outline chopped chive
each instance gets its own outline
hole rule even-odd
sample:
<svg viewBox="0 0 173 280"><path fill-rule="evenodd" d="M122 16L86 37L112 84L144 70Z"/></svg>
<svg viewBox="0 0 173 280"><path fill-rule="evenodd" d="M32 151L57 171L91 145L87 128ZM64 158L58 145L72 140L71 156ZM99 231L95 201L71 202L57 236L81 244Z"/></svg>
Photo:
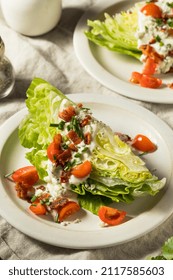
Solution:
<svg viewBox="0 0 173 280"><path fill-rule="evenodd" d="M59 216L57 212L55 216L54 215L54 220L57 224L59 221L58 220L58 216Z"/></svg>
<svg viewBox="0 0 173 280"><path fill-rule="evenodd" d="M74 157L79 158L81 157L81 154L80 153L76 153L74 156Z"/></svg>
<svg viewBox="0 0 173 280"><path fill-rule="evenodd" d="M34 202L37 198L38 197L34 195L31 199L31 202Z"/></svg>
<svg viewBox="0 0 173 280"><path fill-rule="evenodd" d="M161 18L156 18L155 20L158 26L159 25L160 26L163 22Z"/></svg>
<svg viewBox="0 0 173 280"><path fill-rule="evenodd" d="M173 19L169 18L167 21L167 24L170 26L168 27L173 27Z"/></svg>
<svg viewBox="0 0 173 280"><path fill-rule="evenodd" d="M57 124L56 123L52 123L51 122L50 127L56 127L60 129L61 130L63 130L65 125L65 123L66 122L62 121L61 122Z"/></svg>
<svg viewBox="0 0 173 280"><path fill-rule="evenodd" d="M68 149L68 145L65 143L62 144L63 149Z"/></svg>
<svg viewBox="0 0 173 280"><path fill-rule="evenodd" d="M173 8L173 2L169 3L166 3L168 7Z"/></svg>
<svg viewBox="0 0 173 280"><path fill-rule="evenodd" d="M144 153L140 153L139 156L143 156L149 153L147 152L142 152Z"/></svg>
<svg viewBox="0 0 173 280"><path fill-rule="evenodd" d="M4 178L8 178L10 176L14 173L14 171L9 173L5 175L4 174Z"/></svg>

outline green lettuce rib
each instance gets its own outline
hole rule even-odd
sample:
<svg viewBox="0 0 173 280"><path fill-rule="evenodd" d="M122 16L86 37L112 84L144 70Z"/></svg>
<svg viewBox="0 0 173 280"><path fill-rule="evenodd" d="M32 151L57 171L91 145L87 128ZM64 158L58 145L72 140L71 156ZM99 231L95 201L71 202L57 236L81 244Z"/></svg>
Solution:
<svg viewBox="0 0 173 280"><path fill-rule="evenodd" d="M106 47L107 49L134 57L139 60L141 56L141 51L137 47L137 39L135 35L137 31L138 27L138 15L137 11L140 4L138 2L130 11L118 13L112 16L107 13L104 14L105 18L103 21L99 20L88 20L87 23L89 29L84 32L88 39L93 42L93 43L102 47Z"/></svg>

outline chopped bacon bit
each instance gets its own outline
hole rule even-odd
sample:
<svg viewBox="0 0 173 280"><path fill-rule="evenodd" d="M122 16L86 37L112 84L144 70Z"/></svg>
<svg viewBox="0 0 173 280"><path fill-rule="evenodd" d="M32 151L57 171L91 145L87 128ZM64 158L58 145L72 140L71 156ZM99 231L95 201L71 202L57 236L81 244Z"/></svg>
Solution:
<svg viewBox="0 0 173 280"><path fill-rule="evenodd" d="M71 119L75 114L76 116L75 108L72 106L70 106L68 107L61 112L59 112L58 116L62 119L67 122L71 121Z"/></svg>
<svg viewBox="0 0 173 280"><path fill-rule="evenodd" d="M173 89L173 83L169 84L168 83L168 87L171 89Z"/></svg>
<svg viewBox="0 0 173 280"><path fill-rule="evenodd" d="M27 200L28 198L28 193L29 189L25 187L22 183L18 183L15 185L15 189L17 193L17 196L21 199Z"/></svg>
<svg viewBox="0 0 173 280"><path fill-rule="evenodd" d="M116 134L120 139L120 140L124 142L128 142L132 140L130 136L129 135L118 132L115 132L115 136Z"/></svg>
<svg viewBox="0 0 173 280"><path fill-rule="evenodd" d="M50 197L50 194L48 193L42 193L38 198L39 201L42 200L46 199Z"/></svg>
<svg viewBox="0 0 173 280"><path fill-rule="evenodd" d="M75 143L70 143L68 147L73 151L78 151L78 148L73 144Z"/></svg>
<svg viewBox="0 0 173 280"><path fill-rule="evenodd" d="M62 141L62 137L60 133L59 133L55 135L53 139L53 141L55 144L56 149L59 149L60 151L61 147L60 146Z"/></svg>
<svg viewBox="0 0 173 280"><path fill-rule="evenodd" d="M154 38L152 38L149 42L149 44L153 44L156 43L156 39Z"/></svg>
<svg viewBox="0 0 173 280"><path fill-rule="evenodd" d="M42 185L36 188L39 189L43 191L46 189L45 186Z"/></svg>
<svg viewBox="0 0 173 280"><path fill-rule="evenodd" d="M57 209L57 210L63 207L67 204L69 200L67 198L63 197L64 198L61 197L59 198L58 198L51 203L50 208L53 209Z"/></svg>
<svg viewBox="0 0 173 280"><path fill-rule="evenodd" d="M80 125L82 127L83 127L89 124L91 119L91 116L90 115L86 115L86 116L82 121Z"/></svg>
<svg viewBox="0 0 173 280"><path fill-rule="evenodd" d="M168 35L173 36L173 29L171 27L168 31L167 29Z"/></svg>
<svg viewBox="0 0 173 280"><path fill-rule="evenodd" d="M79 103L76 105L80 108L84 107L83 106L83 104L81 103Z"/></svg>
<svg viewBox="0 0 173 280"><path fill-rule="evenodd" d="M84 141L86 145L89 145L91 142L91 134L92 133L88 132L86 133L85 133L84 137Z"/></svg>
<svg viewBox="0 0 173 280"><path fill-rule="evenodd" d="M71 151L68 147L68 149L63 151L60 155L58 155L57 159L57 163L58 163L63 166L64 166L66 162L67 162L71 159L72 153L71 155Z"/></svg>
<svg viewBox="0 0 173 280"><path fill-rule="evenodd" d="M66 171L62 171L60 178L60 182L63 183L67 183L69 180L69 178L71 174L69 171L65 172Z"/></svg>
<svg viewBox="0 0 173 280"><path fill-rule="evenodd" d="M79 144L82 140L75 131L71 130L70 130L67 135L70 139L71 141L72 139L72 141L75 145Z"/></svg>

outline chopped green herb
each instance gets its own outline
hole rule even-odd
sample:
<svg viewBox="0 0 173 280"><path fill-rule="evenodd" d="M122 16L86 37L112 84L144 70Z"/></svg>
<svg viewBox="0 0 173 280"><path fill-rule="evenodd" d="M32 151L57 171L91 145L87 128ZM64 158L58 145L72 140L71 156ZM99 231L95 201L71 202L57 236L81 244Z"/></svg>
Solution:
<svg viewBox="0 0 173 280"><path fill-rule="evenodd" d="M145 26L145 31L148 32L148 28L149 27Z"/></svg>
<svg viewBox="0 0 173 280"><path fill-rule="evenodd" d="M169 3L166 3L168 7L173 8L173 2Z"/></svg>
<svg viewBox="0 0 173 280"><path fill-rule="evenodd" d="M14 173L14 171L9 173L5 175L4 174L4 178L8 178L10 176Z"/></svg>
<svg viewBox="0 0 173 280"><path fill-rule="evenodd" d="M88 147L86 147L81 151L84 152L88 151Z"/></svg>
<svg viewBox="0 0 173 280"><path fill-rule="evenodd" d="M173 27L173 19L169 18L167 21L167 23L169 27Z"/></svg>
<svg viewBox="0 0 173 280"><path fill-rule="evenodd" d="M158 34L155 38L156 41L160 43L160 46L163 46L164 44L159 35Z"/></svg>
<svg viewBox="0 0 173 280"><path fill-rule="evenodd" d="M84 135L83 137L83 131L80 126L80 124L78 120L78 119L73 116L69 125L67 128L69 130L73 130L77 133L79 137L83 139Z"/></svg>
<svg viewBox="0 0 173 280"><path fill-rule="evenodd" d="M74 161L71 161L70 163L70 161L66 163L65 168L64 166L64 171L67 171L71 169L76 163L75 159Z"/></svg>
<svg viewBox="0 0 173 280"><path fill-rule="evenodd" d="M50 202L49 198L45 198L41 200L40 201L40 202L43 206L43 204L50 205L51 202Z"/></svg>
<svg viewBox="0 0 173 280"><path fill-rule="evenodd" d="M79 158L81 157L81 153L76 153L74 156L74 157Z"/></svg>
<svg viewBox="0 0 173 280"><path fill-rule="evenodd" d="M34 202L37 198L38 197L34 195L31 199L31 202Z"/></svg>
<svg viewBox="0 0 173 280"><path fill-rule="evenodd" d="M158 34L155 38L155 39L157 42L161 42L161 39L159 35Z"/></svg>
<svg viewBox="0 0 173 280"><path fill-rule="evenodd" d="M58 219L58 211L54 217L54 220L57 224L59 222Z"/></svg>
<svg viewBox="0 0 173 280"><path fill-rule="evenodd" d="M63 149L68 149L68 145L65 143L63 143L62 146Z"/></svg>
<svg viewBox="0 0 173 280"><path fill-rule="evenodd" d="M66 122L62 121L61 122L57 124L52 123L51 122L50 127L56 127L60 129L61 130L63 130L65 125L65 123Z"/></svg>
<svg viewBox="0 0 173 280"><path fill-rule="evenodd" d="M159 26L162 25L163 22L161 18L156 18L155 20L158 26L159 24Z"/></svg>

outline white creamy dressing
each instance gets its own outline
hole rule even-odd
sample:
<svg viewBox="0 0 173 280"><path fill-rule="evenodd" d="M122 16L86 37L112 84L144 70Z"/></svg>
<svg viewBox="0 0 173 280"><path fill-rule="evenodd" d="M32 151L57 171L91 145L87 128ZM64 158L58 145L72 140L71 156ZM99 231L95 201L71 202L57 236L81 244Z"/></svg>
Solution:
<svg viewBox="0 0 173 280"><path fill-rule="evenodd" d="M49 192L51 196L52 201L53 200L61 196L68 195L68 197L72 195L71 193L70 195L70 186L71 184L78 185L86 180L89 176L89 175L85 177L79 179L73 175L71 175L68 182L66 183L60 183L60 176L61 170L62 170L60 166L56 167L56 165L49 160L48 159L48 163L47 170L48 176L43 179L46 183L45 190L39 190L41 189L36 190L35 195L39 197L42 193L46 193ZM73 152L72 157L70 161L71 162L75 159L76 164L80 164L86 160L90 160L91 158L92 152L95 147L95 137L99 128L99 122L92 117L92 118L89 124L84 126L83 128L83 132L84 134L88 132L91 133L91 142L88 146L84 142L84 140L79 143L79 144L75 146L79 149L78 150L77 152ZM90 111L86 112L82 111L84 110L79 110L77 113L77 118L82 119L80 120L84 119L84 118L86 114L90 114ZM66 100L63 100L61 105L60 107L60 111L61 111L71 105L73 105ZM61 135L65 137L67 135L68 131L67 127L69 123L66 123L62 132L61 131ZM82 155L79 158L74 156L78 153ZM69 144L71 143L69 139L66 143ZM76 111L78 110L75 106ZM76 196L75 193L74 196Z"/></svg>
<svg viewBox="0 0 173 280"><path fill-rule="evenodd" d="M157 68L157 73L167 73L173 65L173 57L169 55L169 52L173 50L173 35L168 35L170 34L166 31L163 32L163 29L166 30L170 29L169 25L166 23L159 25L157 20L151 16L147 16L139 10L138 15L138 23L139 29L136 35L137 35L138 41L138 47L142 46L143 45L150 45L150 42L154 39L152 38L157 38L156 42L151 44L151 45L155 50L158 54L164 56L164 59L159 64ZM173 3L173 1L171 0L167 1L163 0L160 0L154 3L159 6L162 10L164 14L169 15L173 15L173 8L169 7L166 3ZM145 61L145 55L141 55L141 61Z"/></svg>

